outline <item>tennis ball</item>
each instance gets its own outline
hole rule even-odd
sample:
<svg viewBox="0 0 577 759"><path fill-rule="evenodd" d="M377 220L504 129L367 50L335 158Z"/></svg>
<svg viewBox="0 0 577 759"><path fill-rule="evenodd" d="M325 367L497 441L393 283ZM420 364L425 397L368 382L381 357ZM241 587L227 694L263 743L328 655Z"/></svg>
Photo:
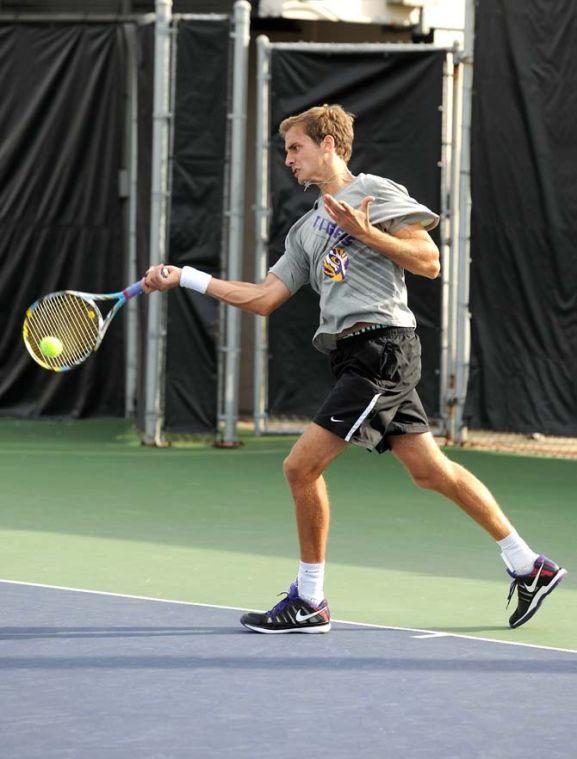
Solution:
<svg viewBox="0 0 577 759"><path fill-rule="evenodd" d="M59 338L52 336L47 336L42 338L39 345L41 351L44 356L54 358L59 356L62 352L64 347L62 342Z"/></svg>

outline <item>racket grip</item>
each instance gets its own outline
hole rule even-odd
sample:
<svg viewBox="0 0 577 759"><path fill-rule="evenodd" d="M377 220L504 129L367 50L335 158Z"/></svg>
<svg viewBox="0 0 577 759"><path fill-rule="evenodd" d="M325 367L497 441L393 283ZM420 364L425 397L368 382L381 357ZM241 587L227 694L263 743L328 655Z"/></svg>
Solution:
<svg viewBox="0 0 577 759"><path fill-rule="evenodd" d="M122 292L126 300L128 300L143 293L144 291L142 286L141 281L138 281L129 286L125 289Z"/></svg>

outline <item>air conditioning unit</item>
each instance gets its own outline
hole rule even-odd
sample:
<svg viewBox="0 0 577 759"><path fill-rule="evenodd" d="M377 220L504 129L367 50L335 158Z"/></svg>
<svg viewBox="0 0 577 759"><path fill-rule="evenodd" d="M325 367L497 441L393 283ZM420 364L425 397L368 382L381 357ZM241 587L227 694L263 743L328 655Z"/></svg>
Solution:
<svg viewBox="0 0 577 759"><path fill-rule="evenodd" d="M417 24L419 19L419 9L427 0L281 0L260 0L259 7L259 15L263 17L280 17L307 20L315 20L342 21L356 23L372 23L405 27Z"/></svg>

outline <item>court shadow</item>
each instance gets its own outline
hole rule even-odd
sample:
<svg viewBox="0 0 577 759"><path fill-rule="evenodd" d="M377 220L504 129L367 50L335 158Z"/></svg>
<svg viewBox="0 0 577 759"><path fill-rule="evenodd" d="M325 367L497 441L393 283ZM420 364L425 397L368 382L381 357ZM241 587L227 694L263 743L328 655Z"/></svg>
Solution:
<svg viewBox="0 0 577 759"><path fill-rule="evenodd" d="M248 654L236 656L222 656L156 655L145 655L67 656L12 656L0 657L0 670L140 670L171 671L178 670L199 671L212 670L230 673L234 671L269 672L294 672L300 670L308 672L347 672L351 673L402 672L473 674L544 674L564 676L574 676L577 672L577 657L573 660L566 656L551 658L478 658L446 657L424 658L394 657L316 656L252 656Z"/></svg>
<svg viewBox="0 0 577 759"><path fill-rule="evenodd" d="M120 638L183 637L198 635L231 635L242 634L242 630L238 627L147 627L142 626L132 627L0 627L0 640L21 639L79 639Z"/></svg>

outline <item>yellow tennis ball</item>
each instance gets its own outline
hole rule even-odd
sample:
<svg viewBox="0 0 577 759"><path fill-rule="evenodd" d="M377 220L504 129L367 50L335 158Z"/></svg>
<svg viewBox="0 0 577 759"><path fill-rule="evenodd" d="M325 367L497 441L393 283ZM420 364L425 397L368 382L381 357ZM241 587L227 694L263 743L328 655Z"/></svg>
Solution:
<svg viewBox="0 0 577 759"><path fill-rule="evenodd" d="M62 342L59 338L52 336L46 336L40 340L40 349L44 356L52 358L58 357L62 352L64 347Z"/></svg>

